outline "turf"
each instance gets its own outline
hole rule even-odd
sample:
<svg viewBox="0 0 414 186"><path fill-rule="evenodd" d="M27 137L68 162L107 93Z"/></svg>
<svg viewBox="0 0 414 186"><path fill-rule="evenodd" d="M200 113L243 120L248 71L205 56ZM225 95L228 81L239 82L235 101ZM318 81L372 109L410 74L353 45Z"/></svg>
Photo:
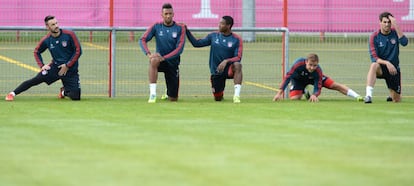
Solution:
<svg viewBox="0 0 414 186"><path fill-rule="evenodd" d="M379 98L374 99L374 103L369 105L348 99L338 99L322 98L319 103L309 103L305 101L291 101L273 102L269 99L242 99L242 104L233 104L229 98L222 102L215 102L210 98L183 98L177 104L159 100L157 104L147 104L145 98L106 98L86 97L81 101L58 100L51 97L33 97L21 95L13 102L0 101L0 175L1 185L79 186L133 185L204 186L218 185L235 186L246 185L343 186L368 186L411 185L414 181L412 174L414 170L414 111L412 98L405 99L399 104L388 103Z"/></svg>

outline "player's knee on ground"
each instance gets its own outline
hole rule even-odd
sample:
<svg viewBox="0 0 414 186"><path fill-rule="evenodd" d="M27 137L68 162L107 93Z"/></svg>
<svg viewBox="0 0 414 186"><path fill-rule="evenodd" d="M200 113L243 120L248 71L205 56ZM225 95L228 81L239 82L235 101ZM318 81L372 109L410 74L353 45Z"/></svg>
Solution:
<svg viewBox="0 0 414 186"><path fill-rule="evenodd" d="M70 99L75 100L80 100L81 98L81 89L77 89L73 90L65 91L65 95L67 95Z"/></svg>
<svg viewBox="0 0 414 186"><path fill-rule="evenodd" d="M392 97L392 101L395 102L400 102L401 100L401 96L399 95L393 95Z"/></svg>
<svg viewBox="0 0 414 186"><path fill-rule="evenodd" d="M214 96L215 101L222 101L223 100L223 96Z"/></svg>
<svg viewBox="0 0 414 186"><path fill-rule="evenodd" d="M303 91L301 90L292 90L291 92L290 90L289 96L290 100L300 100L303 94Z"/></svg>
<svg viewBox="0 0 414 186"><path fill-rule="evenodd" d="M213 93L215 101L222 101L223 99L223 92L219 92L221 93Z"/></svg>
<svg viewBox="0 0 414 186"><path fill-rule="evenodd" d="M178 97L170 97L169 95L168 99L171 101L178 101Z"/></svg>
<svg viewBox="0 0 414 186"><path fill-rule="evenodd" d="M289 98L291 99L289 100L300 100L302 96L293 96Z"/></svg>

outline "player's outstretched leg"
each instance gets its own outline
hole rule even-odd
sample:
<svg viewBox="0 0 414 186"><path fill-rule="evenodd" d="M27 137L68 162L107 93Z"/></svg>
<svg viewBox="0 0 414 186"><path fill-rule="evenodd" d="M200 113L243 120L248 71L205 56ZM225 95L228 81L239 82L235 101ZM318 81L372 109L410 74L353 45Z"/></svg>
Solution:
<svg viewBox="0 0 414 186"><path fill-rule="evenodd" d="M58 94L58 98L60 99L64 99L65 98L64 91L64 87L61 87Z"/></svg>
<svg viewBox="0 0 414 186"><path fill-rule="evenodd" d="M13 92L11 92L7 94L5 98L6 101L13 101L14 99L15 93Z"/></svg>

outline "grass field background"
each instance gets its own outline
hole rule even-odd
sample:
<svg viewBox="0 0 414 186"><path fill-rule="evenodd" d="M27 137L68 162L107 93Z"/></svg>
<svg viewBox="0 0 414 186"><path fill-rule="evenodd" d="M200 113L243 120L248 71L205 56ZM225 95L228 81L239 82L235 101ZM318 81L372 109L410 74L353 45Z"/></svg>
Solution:
<svg viewBox="0 0 414 186"><path fill-rule="evenodd" d="M320 64L325 74L329 76L338 82L349 86L361 94L365 94L365 81L370 62L368 51L368 34L343 37L339 34L335 35L326 34L323 42L318 35L299 35L292 33L290 37L289 50L289 64L291 65L296 58L303 57L312 51L320 55ZM272 97L282 78L282 43L280 33L273 33L269 34L257 34L256 42L244 42L243 66L244 80L241 96L245 98ZM129 32L117 32L116 52L115 77L115 97L148 97L148 61L139 48L137 40L142 34L138 32L134 33L134 39L130 40ZM11 32L0 33L2 40L0 44L0 91L4 94L12 90L21 82L34 76L38 68L33 59L33 50L39 39L43 36L43 32L29 32L21 34L21 40L16 42L15 33ZM80 75L83 95L89 96L108 97L109 73L108 32L93 32L92 39L89 32L77 32L82 44L83 54L80 59ZM180 86L180 97L211 97L208 63L209 47L201 48L193 48L188 41L182 56ZM403 96L414 97L414 66L411 62L411 55L414 51L413 39L410 35L410 44L406 47L402 47L400 56L403 79ZM43 85L32 88L21 96L55 96L61 84L57 83L49 87ZM379 80L373 96L379 96L382 100L388 93L383 80ZM324 89L321 97L332 98L344 98L342 94ZM164 77L160 72L158 93L162 94L165 90ZM233 95L233 83L230 79L227 84L226 95ZM46 62L50 61L50 56L46 50L43 56ZM150 48L154 50L154 41L150 41ZM198 37L204 36L205 33L197 33Z"/></svg>
<svg viewBox="0 0 414 186"><path fill-rule="evenodd" d="M64 186L87 185L93 186L116 185L155 185L182 186L241 185L348 186L387 186L392 185L405 186L412 185L414 168L414 116L413 99L405 99L401 104L396 104L379 101L369 105L350 100L326 99L318 103L309 103L305 101L292 101L272 102L268 99L259 98L247 99L241 104L234 105L229 99L222 102L214 102L209 98L184 98L177 103L161 102L154 104L146 104L146 98L119 98L115 99L86 97L80 102L44 97L36 98L21 96L18 101L10 102L0 101L0 175L1 185L21 185Z"/></svg>

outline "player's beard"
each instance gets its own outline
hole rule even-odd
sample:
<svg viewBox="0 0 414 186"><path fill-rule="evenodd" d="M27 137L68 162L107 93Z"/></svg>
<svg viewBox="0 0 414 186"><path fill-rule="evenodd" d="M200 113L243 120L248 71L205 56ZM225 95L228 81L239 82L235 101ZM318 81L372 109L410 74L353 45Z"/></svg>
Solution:
<svg viewBox="0 0 414 186"><path fill-rule="evenodd" d="M224 34L228 34L229 33L229 29L226 27L219 27L219 31Z"/></svg>
<svg viewBox="0 0 414 186"><path fill-rule="evenodd" d="M59 27L54 28L56 29L51 30L52 33L56 34L60 32L60 31Z"/></svg>
<svg viewBox="0 0 414 186"><path fill-rule="evenodd" d="M172 18L170 19L166 19L164 20L164 24L169 26L173 24L171 23L173 23Z"/></svg>

